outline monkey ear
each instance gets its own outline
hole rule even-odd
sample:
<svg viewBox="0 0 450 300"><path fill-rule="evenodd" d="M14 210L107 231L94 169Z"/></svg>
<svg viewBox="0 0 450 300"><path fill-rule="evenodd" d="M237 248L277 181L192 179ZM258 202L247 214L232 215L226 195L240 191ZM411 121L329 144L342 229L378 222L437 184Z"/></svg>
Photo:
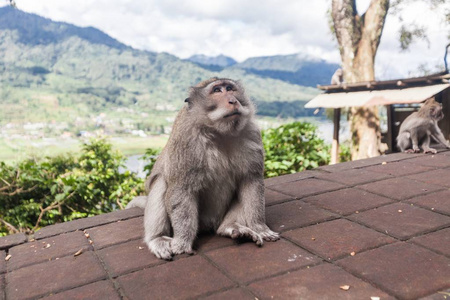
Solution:
<svg viewBox="0 0 450 300"><path fill-rule="evenodd" d="M188 102L189 103L190 102L190 98L186 98L184 101L184 102Z"/></svg>

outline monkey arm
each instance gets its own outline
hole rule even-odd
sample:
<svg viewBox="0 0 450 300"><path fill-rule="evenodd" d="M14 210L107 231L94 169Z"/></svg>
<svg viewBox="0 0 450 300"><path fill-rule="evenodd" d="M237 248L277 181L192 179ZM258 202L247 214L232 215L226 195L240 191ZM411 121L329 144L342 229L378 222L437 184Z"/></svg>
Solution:
<svg viewBox="0 0 450 300"><path fill-rule="evenodd" d="M174 186L167 190L166 201L166 205L169 212L173 233L173 239L171 243L171 246L173 254L189 253L192 252L192 246L197 234L198 228L198 208L197 197L189 188L182 186Z"/></svg>
<svg viewBox="0 0 450 300"><path fill-rule="evenodd" d="M242 206L242 214L246 221L246 225L251 226L254 224L258 224L265 223L264 188L264 183L262 179L256 178L258 179L247 179L242 182L239 188L238 199Z"/></svg>
<svg viewBox="0 0 450 300"><path fill-rule="evenodd" d="M439 143L448 148L450 148L450 144L449 143L445 138L437 124L436 122L431 128L431 135L435 141L436 140Z"/></svg>

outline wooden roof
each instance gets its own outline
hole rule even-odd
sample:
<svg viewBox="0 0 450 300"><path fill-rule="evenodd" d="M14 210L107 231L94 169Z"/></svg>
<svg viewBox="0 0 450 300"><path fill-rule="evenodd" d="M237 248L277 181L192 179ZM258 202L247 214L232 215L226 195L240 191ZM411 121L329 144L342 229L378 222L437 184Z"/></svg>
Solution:
<svg viewBox="0 0 450 300"><path fill-rule="evenodd" d="M410 87L414 87L447 83L449 83L450 78L450 74L446 72L442 72L426 76L411 78L399 79L383 81L369 81L353 83L346 83L339 85L320 85L316 86L327 93L351 92L356 91L364 91L394 89L402 89Z"/></svg>

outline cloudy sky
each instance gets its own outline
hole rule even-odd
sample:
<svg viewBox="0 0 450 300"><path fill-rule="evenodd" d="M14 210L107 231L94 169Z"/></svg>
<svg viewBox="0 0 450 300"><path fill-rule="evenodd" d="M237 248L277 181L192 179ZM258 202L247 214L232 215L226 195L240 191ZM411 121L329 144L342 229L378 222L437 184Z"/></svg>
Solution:
<svg viewBox="0 0 450 300"><path fill-rule="evenodd" d="M331 4L331 0L216 0L212 1L196 0L64 0L15 0L18 8L27 12L35 13L53 20L66 22L81 26L92 26L98 28L118 40L135 48L159 52L167 52L182 58L186 58L194 54L203 54L213 56L223 54L243 62L247 57L300 53L339 63L340 59L336 44L328 27L327 10ZM429 42L420 41L413 44L409 51L401 52L398 40L399 21L397 17L392 15L388 16L376 60L376 78L383 79L419 75L418 70L421 65L435 72L437 64L443 69L443 58L448 41L447 36L450 32L450 24L445 23L442 11L432 10L422 1L411 1L401 14L405 22L414 22L419 25L426 24ZM357 0L359 13L364 12L368 5L369 0ZM0 5L7 5L8 0L1 0Z"/></svg>

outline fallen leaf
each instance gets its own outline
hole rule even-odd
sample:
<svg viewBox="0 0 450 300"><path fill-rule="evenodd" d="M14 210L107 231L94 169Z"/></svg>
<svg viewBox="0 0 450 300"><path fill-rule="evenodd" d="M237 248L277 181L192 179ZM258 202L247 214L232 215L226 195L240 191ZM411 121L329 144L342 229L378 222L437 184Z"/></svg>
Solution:
<svg viewBox="0 0 450 300"><path fill-rule="evenodd" d="M5 261L9 261L12 256L9 254L5 257Z"/></svg>
<svg viewBox="0 0 450 300"><path fill-rule="evenodd" d="M351 256L355 256L356 253L355 252L351 252L350 254Z"/></svg>
<svg viewBox="0 0 450 300"><path fill-rule="evenodd" d="M44 249L51 247L51 245L47 243L44 247Z"/></svg>
<svg viewBox="0 0 450 300"><path fill-rule="evenodd" d="M402 210L398 210L399 213L402 213Z"/></svg>
<svg viewBox="0 0 450 300"><path fill-rule="evenodd" d="M340 289L344 290L345 291L349 290L350 288L350 286L348 285L343 285L339 287L341 288Z"/></svg>
<svg viewBox="0 0 450 300"><path fill-rule="evenodd" d="M75 257L80 255L81 253L82 255L83 249L81 249L77 251L74 255Z"/></svg>
<svg viewBox="0 0 450 300"><path fill-rule="evenodd" d="M372 297L369 299L374 300L380 300L380 297Z"/></svg>
<svg viewBox="0 0 450 300"><path fill-rule="evenodd" d="M382 162L382 165L386 165L388 163L386 162Z"/></svg>
<svg viewBox="0 0 450 300"><path fill-rule="evenodd" d="M310 239L314 241L317 239L313 237Z"/></svg>
<svg viewBox="0 0 450 300"><path fill-rule="evenodd" d="M144 247L139 246L138 249L140 250L144 249Z"/></svg>
<svg viewBox="0 0 450 300"><path fill-rule="evenodd" d="M93 242L92 239L91 241L90 239L89 242L92 246Z"/></svg>
<svg viewBox="0 0 450 300"><path fill-rule="evenodd" d="M89 233L85 233L85 237L88 238L90 237L90 234Z"/></svg>

